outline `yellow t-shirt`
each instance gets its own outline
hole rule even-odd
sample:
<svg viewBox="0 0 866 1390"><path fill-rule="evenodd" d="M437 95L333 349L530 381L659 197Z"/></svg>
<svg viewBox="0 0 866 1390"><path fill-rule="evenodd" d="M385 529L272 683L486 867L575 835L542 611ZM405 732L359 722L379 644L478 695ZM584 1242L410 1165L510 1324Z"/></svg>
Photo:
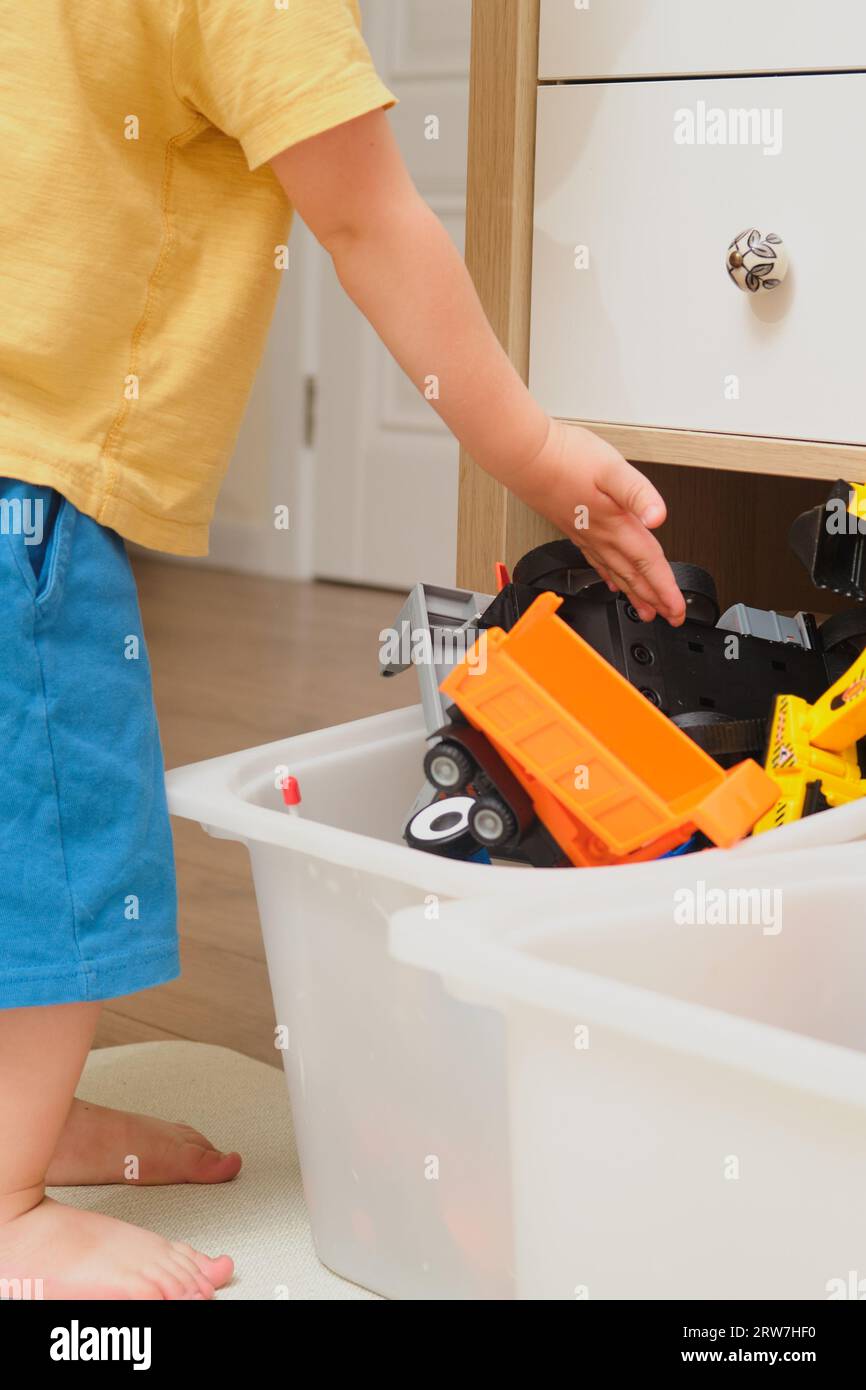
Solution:
<svg viewBox="0 0 866 1390"><path fill-rule="evenodd" d="M83 512L141 544L184 555L206 554L208 525L261 353L283 269L278 250L287 241L292 211L267 161L285 148L395 100L377 76L363 38L355 0L0 0L4 74L0 86L0 474L55 487Z"/></svg>

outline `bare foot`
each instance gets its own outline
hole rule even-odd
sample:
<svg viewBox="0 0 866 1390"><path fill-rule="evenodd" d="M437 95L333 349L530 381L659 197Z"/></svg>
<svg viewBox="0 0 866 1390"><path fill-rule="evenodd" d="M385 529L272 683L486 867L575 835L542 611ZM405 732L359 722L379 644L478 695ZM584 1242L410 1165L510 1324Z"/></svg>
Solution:
<svg viewBox="0 0 866 1390"><path fill-rule="evenodd" d="M201 1134L187 1125L173 1123L142 1115L106 1108L75 1099L46 1176L47 1186L101 1185L106 1184L155 1185L185 1183L217 1183L232 1180L240 1170L242 1161L238 1153L222 1154Z"/></svg>
<svg viewBox="0 0 866 1390"><path fill-rule="evenodd" d="M0 1226L0 1272L4 1279L41 1280L41 1294L45 1299L126 1300L203 1300L212 1298L216 1288L224 1286L232 1276L233 1264L228 1255L213 1259L179 1242L170 1242L155 1234L104 1215L77 1210L47 1199Z"/></svg>

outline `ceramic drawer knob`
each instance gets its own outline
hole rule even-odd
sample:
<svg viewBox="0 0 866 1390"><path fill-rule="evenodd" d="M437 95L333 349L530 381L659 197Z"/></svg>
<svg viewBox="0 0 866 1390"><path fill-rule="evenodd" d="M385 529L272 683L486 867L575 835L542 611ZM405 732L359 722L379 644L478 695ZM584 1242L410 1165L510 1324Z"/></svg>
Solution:
<svg viewBox="0 0 866 1390"><path fill-rule="evenodd" d="M730 244L726 253L726 265L730 278L739 289L749 293L773 290L780 286L786 277L789 267L788 254L782 238L774 232L762 233L754 228L749 228L738 235Z"/></svg>

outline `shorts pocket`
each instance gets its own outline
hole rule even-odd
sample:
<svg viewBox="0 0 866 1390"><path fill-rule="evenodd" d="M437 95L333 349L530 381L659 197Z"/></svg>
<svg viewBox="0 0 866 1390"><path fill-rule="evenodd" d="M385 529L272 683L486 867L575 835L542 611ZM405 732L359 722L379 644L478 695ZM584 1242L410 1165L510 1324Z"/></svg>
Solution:
<svg viewBox="0 0 866 1390"><path fill-rule="evenodd" d="M37 575L31 561L31 570L34 574L36 603L43 610L50 606L54 596L62 591L63 581L67 569L76 515L74 507L62 496L55 494L56 502L47 512L39 566Z"/></svg>
<svg viewBox="0 0 866 1390"><path fill-rule="evenodd" d="M50 606L53 595L62 589L62 578L68 563L72 534L77 514L74 507L53 488L30 484L14 479L0 477L0 530L27 590L41 612Z"/></svg>

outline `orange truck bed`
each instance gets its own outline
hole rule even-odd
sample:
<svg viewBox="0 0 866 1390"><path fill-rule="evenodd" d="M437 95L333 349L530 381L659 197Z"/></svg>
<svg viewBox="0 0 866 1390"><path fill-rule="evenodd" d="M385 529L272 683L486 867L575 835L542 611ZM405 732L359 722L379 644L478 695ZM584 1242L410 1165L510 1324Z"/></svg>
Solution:
<svg viewBox="0 0 866 1390"><path fill-rule="evenodd" d="M654 858L683 843L698 828L719 846L729 846L745 836L775 801L778 792L771 778L751 759L726 772L556 615L562 598L545 592L508 633L494 627L480 637L487 653L475 650L449 674L440 689L487 738L531 796L537 815L574 865L585 866Z"/></svg>

